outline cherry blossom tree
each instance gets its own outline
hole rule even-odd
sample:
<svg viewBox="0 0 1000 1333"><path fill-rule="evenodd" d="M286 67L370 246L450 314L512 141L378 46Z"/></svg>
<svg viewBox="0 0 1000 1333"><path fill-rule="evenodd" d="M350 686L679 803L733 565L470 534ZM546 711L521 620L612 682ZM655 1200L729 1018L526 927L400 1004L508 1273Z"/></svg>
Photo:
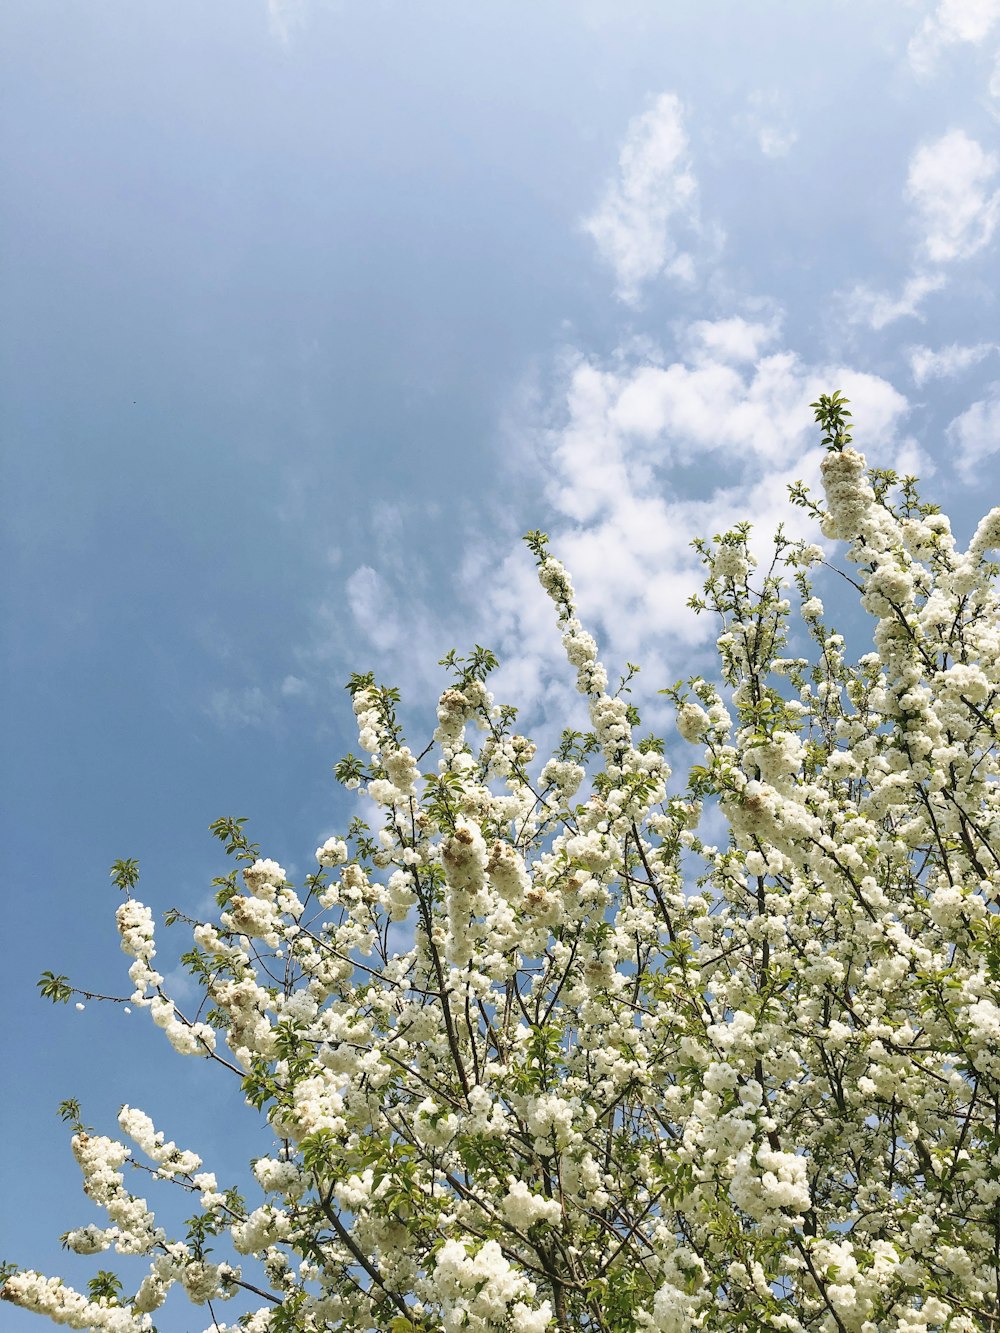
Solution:
<svg viewBox="0 0 1000 1333"><path fill-rule="evenodd" d="M872 469L852 446L846 400L836 393L813 404L824 435L823 502L797 484L790 497L816 520L827 546L777 536L768 565L757 565L745 524L698 545L707 578L693 609L718 618L719 675L670 687L686 774L672 778L661 737L642 737L627 675L615 692L577 613L570 576L537 531L527 538L590 717L590 732L566 731L546 763L488 690L493 654L450 655L432 742L415 754L401 734L397 693L364 674L350 681L360 745L336 770L380 812L317 849L317 869L298 887L249 840L242 819L214 824L233 866L217 883L218 919L195 922L186 964L207 999L196 1015L180 1011L158 974L152 910L137 899L138 865L116 862L117 923L134 993L178 1053L215 1062L274 1132L273 1152L252 1164L254 1200L227 1185L129 1105L119 1114L120 1139L85 1129L76 1102L62 1105L88 1198L106 1215L63 1236L72 1251L148 1256L150 1269L134 1294L103 1269L84 1294L31 1270L5 1265L2 1298L75 1328L142 1333L173 1287L182 1287L211 1330L576 1331L757 1329L859 1332L1000 1329L1000 705L1000 621L991 551L1000 545L1000 507L983 519L966 551L911 479ZM843 579L873 623L871 650L852 662L813 588L813 574L847 545ZM198 1200L186 1234L170 1237L124 1177L129 1160ZM85 993L50 972L39 984L55 1002ZM707 845L698 832L725 819L726 846ZM208 1259L208 1239L232 1247L229 1260Z"/></svg>

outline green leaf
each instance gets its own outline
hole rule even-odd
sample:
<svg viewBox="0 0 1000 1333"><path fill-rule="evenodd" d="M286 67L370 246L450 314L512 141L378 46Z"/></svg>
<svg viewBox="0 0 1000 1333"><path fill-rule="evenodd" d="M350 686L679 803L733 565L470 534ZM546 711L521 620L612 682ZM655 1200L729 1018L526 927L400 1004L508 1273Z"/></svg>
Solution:
<svg viewBox="0 0 1000 1333"><path fill-rule="evenodd" d="M74 990L69 984L69 978L65 975L58 975L46 970L36 984L40 990L43 997L50 999L55 1003L64 1003L68 1002Z"/></svg>
<svg viewBox="0 0 1000 1333"><path fill-rule="evenodd" d="M70 1098L61 1102L59 1106L59 1112L60 1118L64 1121L78 1121L80 1118L80 1104L78 1100L74 1098Z"/></svg>
<svg viewBox="0 0 1000 1333"><path fill-rule="evenodd" d="M110 871L110 877L117 888L126 893L137 885L139 878L139 862L135 859L124 859L113 862Z"/></svg>
<svg viewBox="0 0 1000 1333"><path fill-rule="evenodd" d="M113 1306L117 1306L122 1289L122 1283L115 1273L105 1270L100 1270L97 1275L88 1281L88 1289L91 1299L96 1302L103 1300Z"/></svg>

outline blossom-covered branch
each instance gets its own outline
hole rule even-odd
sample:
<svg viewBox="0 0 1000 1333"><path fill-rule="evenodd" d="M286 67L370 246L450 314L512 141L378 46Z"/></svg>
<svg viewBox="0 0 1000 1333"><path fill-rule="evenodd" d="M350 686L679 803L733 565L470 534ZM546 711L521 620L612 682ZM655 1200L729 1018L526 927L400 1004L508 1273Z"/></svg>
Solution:
<svg viewBox="0 0 1000 1333"><path fill-rule="evenodd" d="M1000 508L985 517L966 551L911 479L869 469L852 444L845 399L835 393L814 405L823 432L825 505L796 485L791 498L815 515L828 546L777 538L769 565L757 566L747 524L700 543L706 590L692 605L719 617L719 676L674 684L676 736L639 736L641 716L624 688L612 694L595 643L578 616L571 578L538 531L527 537L591 722L588 734L569 731L545 763L488 689L493 654L449 655L433 740L416 753L405 743L396 692L363 675L350 682L360 753L337 766L341 781L366 793L380 814L317 849L317 869L299 888L228 819L213 826L235 864L217 883L218 919L195 923L187 965L205 995L202 1011L186 1018L162 989L151 909L133 897L139 867L116 862L122 948L131 956L132 1004L146 1009L177 1052L226 1064L240 1075L248 1106L271 1122L275 1151L252 1168L264 1199L253 1209L130 1106L118 1118L125 1144L74 1124L73 1146L88 1196L108 1217L65 1234L74 1251L148 1255L151 1269L131 1298L104 1272L86 1297L34 1272L5 1267L2 1298L76 1328L142 1333L175 1283L218 1323L213 1302L258 1293L239 1324L250 1333L335 1330L627 1331L756 1328L851 1333L966 1333L1000 1326L1000 760L1000 617L992 552L1000 543ZM836 541L845 546L872 641L854 662L813 586ZM201 1212L184 1239L170 1239L119 1169L137 1148L153 1175L200 1195ZM726 846L707 845L699 835L706 812L727 822ZM234 1261L208 1262L206 1237L229 1238ZM51 972L42 987L57 1002L76 992Z"/></svg>

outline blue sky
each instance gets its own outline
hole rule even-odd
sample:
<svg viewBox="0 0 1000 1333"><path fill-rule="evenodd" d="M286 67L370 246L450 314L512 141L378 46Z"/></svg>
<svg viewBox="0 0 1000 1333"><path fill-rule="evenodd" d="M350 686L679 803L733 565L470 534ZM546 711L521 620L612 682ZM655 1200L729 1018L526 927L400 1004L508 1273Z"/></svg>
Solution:
<svg viewBox="0 0 1000 1333"><path fill-rule="evenodd" d="M785 483L818 473L809 400L839 386L853 399L858 442L873 463L919 473L965 537L1000 492L1000 373L997 248L1000 225L1000 1L715 4L548 0L547 4L174 0L170 5L9 0L0 19L2 325L4 786L8 891L0 1255L83 1283L95 1264L58 1251L58 1233L92 1219L55 1105L78 1095L89 1124L111 1133L121 1102L138 1105L224 1179L269 1143L210 1069L174 1056L143 1014L45 1006L33 986L44 967L117 994L127 985L106 869L116 857L139 857L144 901L199 913L222 863L206 827L219 814L247 815L264 852L300 874L353 811L329 770L353 742L346 675L367 668L404 689L416 732L442 682L435 663L449 647L486 643L505 661L496 689L544 733L582 716L520 534L543 527L569 566L612 673L641 662L638 702L691 670L711 670L707 628L683 607L696 579L688 540L749 516L767 533L786 514ZM201 1313L180 1305L157 1321L162 1333L203 1328ZM11 1333L36 1325L8 1308Z"/></svg>

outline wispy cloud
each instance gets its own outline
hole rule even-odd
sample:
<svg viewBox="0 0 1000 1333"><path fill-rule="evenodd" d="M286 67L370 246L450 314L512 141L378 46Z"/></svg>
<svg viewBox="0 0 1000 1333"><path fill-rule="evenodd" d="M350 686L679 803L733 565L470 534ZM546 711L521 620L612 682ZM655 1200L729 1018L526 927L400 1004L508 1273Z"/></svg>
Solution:
<svg viewBox="0 0 1000 1333"><path fill-rule="evenodd" d="M957 44L980 44L988 37L1000 19L1000 0L940 0L933 13L924 18L908 46L908 57L911 68L918 74L925 75L934 69L943 50Z"/></svg>
<svg viewBox="0 0 1000 1333"><path fill-rule="evenodd" d="M853 323L864 324L876 331L880 330L902 318L909 317L923 319L921 307L927 296L945 287L945 275L940 272L917 272L907 279L898 295L894 295L890 292L876 290L864 284L857 285L845 298L847 318Z"/></svg>
<svg viewBox="0 0 1000 1333"><path fill-rule="evenodd" d="M267 0L267 8L269 24L272 33L284 46L289 43L292 35L304 22L306 16L307 0Z"/></svg>
<svg viewBox="0 0 1000 1333"><path fill-rule="evenodd" d="M276 707L266 692L257 685L240 689L224 688L212 692L205 710L218 726L228 729L261 726L271 723L277 715Z"/></svg>
<svg viewBox="0 0 1000 1333"><path fill-rule="evenodd" d="M950 443L956 452L956 466L960 477L968 485L982 480L982 464L1000 451L1000 382L990 386L988 396L972 404L967 410L952 421L947 429L947 435Z"/></svg>
<svg viewBox="0 0 1000 1333"><path fill-rule="evenodd" d="M911 159L906 194L913 205L922 231L920 246L925 257L933 263L946 263L971 258L991 242L1000 218L1000 191L988 189L999 171L996 154L987 152L961 129L955 129L919 147Z"/></svg>
<svg viewBox="0 0 1000 1333"><path fill-rule="evenodd" d="M400 618L387 582L375 569L367 565L362 565L354 570L347 580L346 587L348 606L359 628L376 649L381 652L394 648L399 641Z"/></svg>
<svg viewBox="0 0 1000 1333"><path fill-rule="evenodd" d="M614 269L619 297L628 304L637 303L642 285L661 274L689 282L695 277L695 260L690 250L682 248L681 240L689 243L703 233L698 204L698 186L692 165L682 103L676 95L667 92L658 97L648 111L631 119L620 154L618 177L608 187L600 206L581 225L593 238L603 259Z"/></svg>
<svg viewBox="0 0 1000 1333"><path fill-rule="evenodd" d="M308 696L310 692L309 684L303 679L293 674L287 674L281 682L280 691L283 698L296 698Z"/></svg>
<svg viewBox="0 0 1000 1333"><path fill-rule="evenodd" d="M973 258L991 243L1000 219L1000 190L989 189L998 172L998 159L959 128L917 146L910 159L904 197L911 209L917 235L913 270L898 295L861 283L843 297L847 319L880 330L904 317L923 318L922 307L927 296L944 288L947 282L946 265Z"/></svg>
<svg viewBox="0 0 1000 1333"><path fill-rule="evenodd" d="M951 344L935 351L925 346L915 346L909 349L909 357L912 376L918 386L931 379L940 378L952 378L979 363L988 355L997 349L997 345L988 341L972 345Z"/></svg>
<svg viewBox="0 0 1000 1333"><path fill-rule="evenodd" d="M746 111L736 117L736 123L754 138L762 154L770 158L779 158L787 155L798 139L798 132L792 127L783 96L775 89L758 89L749 94Z"/></svg>

